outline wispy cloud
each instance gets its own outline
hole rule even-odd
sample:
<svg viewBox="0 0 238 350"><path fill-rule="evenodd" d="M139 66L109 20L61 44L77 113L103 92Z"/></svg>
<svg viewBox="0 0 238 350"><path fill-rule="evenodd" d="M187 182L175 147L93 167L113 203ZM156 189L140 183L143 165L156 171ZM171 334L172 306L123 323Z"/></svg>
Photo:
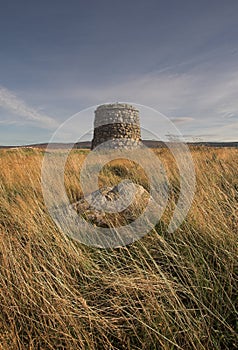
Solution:
<svg viewBox="0 0 238 350"><path fill-rule="evenodd" d="M108 85L100 86L80 86L68 90L68 98L74 100L83 100L90 104L102 103L114 101L127 101L146 105L152 107L166 115L171 121L179 126L182 133L190 133L208 135L209 139L216 129L217 140L224 140L232 138L237 139L237 131L238 101L237 97L238 87L238 68L236 63L224 66L222 62L210 63L202 61L193 67L185 67L180 72L168 66L168 70L161 71L157 71L135 77L130 78L120 83L115 82ZM148 117L143 120L154 130L160 125L149 125L150 121Z"/></svg>
<svg viewBox="0 0 238 350"><path fill-rule="evenodd" d="M177 124L181 124L193 121L194 119L195 118L187 117L180 117L176 118L172 118L170 119L173 123Z"/></svg>
<svg viewBox="0 0 238 350"><path fill-rule="evenodd" d="M20 122L16 120L4 119L5 120L0 120L0 124L3 125L14 125L19 123Z"/></svg>
<svg viewBox="0 0 238 350"><path fill-rule="evenodd" d="M12 124L17 123L22 120L35 123L43 127L50 128L54 128L58 126L58 122L54 119L42 113L40 113L32 107L27 105L23 100L18 97L12 92L4 87L0 86L0 106L6 110L16 115L21 118L19 121L3 120L0 122L3 124Z"/></svg>

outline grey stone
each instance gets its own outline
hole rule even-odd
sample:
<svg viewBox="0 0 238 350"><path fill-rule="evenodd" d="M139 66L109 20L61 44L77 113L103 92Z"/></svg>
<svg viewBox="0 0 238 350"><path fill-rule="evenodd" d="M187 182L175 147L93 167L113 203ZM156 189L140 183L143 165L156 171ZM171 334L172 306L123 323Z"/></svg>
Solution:
<svg viewBox="0 0 238 350"><path fill-rule="evenodd" d="M86 220L98 226L103 227L113 227L127 224L135 220L138 216L142 214L148 203L152 199L148 191L143 187L141 185L124 182L120 183L120 192L118 185L113 187L104 187L94 192L82 199L72 205L73 209L75 209L79 215L83 215ZM135 196L129 206L125 209L119 212L114 213L110 213L95 209L93 205L96 203L97 207L104 205L106 201L110 209L110 202L113 209L113 201L118 200L118 199L122 193L126 194L132 190Z"/></svg>

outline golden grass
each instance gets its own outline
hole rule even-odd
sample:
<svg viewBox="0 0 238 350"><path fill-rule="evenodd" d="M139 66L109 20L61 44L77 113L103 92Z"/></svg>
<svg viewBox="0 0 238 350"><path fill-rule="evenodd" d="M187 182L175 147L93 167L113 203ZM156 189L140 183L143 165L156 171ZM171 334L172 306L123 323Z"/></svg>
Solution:
<svg viewBox="0 0 238 350"><path fill-rule="evenodd" d="M172 157L166 149L155 150L167 170L170 182L170 201L162 219L151 233L132 245L122 248L106 250L87 247L66 237L53 223L45 207L41 190L41 164L44 153L40 150L0 150L0 184L1 188L0 233L1 240L0 255L0 347L5 350L28 349L164 349L207 350L213 349L228 350L237 348L237 298L238 276L237 255L238 149L214 149L199 147L191 149L196 168L197 186L194 202L186 220L176 232L169 234L166 230L179 190L178 171ZM128 175L147 188L148 182L143 170L125 161L113 162L102 170L99 185L115 184ZM79 170L87 151L73 150L66 165L65 183L69 197L72 203L80 197Z"/></svg>

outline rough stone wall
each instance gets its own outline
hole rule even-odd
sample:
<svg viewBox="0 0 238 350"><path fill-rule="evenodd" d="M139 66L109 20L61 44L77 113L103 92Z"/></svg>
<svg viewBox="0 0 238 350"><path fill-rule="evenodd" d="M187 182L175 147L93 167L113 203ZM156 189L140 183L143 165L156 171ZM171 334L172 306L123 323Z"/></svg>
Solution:
<svg viewBox="0 0 238 350"><path fill-rule="evenodd" d="M128 148L135 147L141 139L140 123L139 116L139 112L136 108L131 105L119 103L111 104L102 105L97 108L95 112L94 129L94 135L91 148L93 149L98 145L107 141L112 140L109 147L117 148L121 147Z"/></svg>

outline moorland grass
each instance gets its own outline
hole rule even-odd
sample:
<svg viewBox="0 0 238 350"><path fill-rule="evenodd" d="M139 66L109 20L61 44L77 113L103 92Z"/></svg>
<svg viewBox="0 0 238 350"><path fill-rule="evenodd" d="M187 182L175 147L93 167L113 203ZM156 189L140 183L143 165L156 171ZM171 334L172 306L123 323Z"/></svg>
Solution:
<svg viewBox="0 0 238 350"><path fill-rule="evenodd" d="M4 350L49 349L138 349L231 350L237 348L237 306L238 268L237 264L238 205L238 149L194 147L191 151L194 160L197 180L195 197L188 216L179 229L169 234L166 229L178 196L179 186L179 174L173 159L167 149L154 150L164 164L170 181L170 197L167 209L156 227L142 239L129 246L108 250L88 247L65 236L52 221L45 207L41 187L41 167L44 151L35 149L31 150L19 149L0 151L0 180L1 196L0 219L0 345ZM142 169L122 160L107 165L100 174L99 184L103 186L116 184L127 176L147 188L148 180ZM65 169L65 183L70 201L75 202L82 195L79 180L80 167L88 151L73 150L70 155Z"/></svg>

